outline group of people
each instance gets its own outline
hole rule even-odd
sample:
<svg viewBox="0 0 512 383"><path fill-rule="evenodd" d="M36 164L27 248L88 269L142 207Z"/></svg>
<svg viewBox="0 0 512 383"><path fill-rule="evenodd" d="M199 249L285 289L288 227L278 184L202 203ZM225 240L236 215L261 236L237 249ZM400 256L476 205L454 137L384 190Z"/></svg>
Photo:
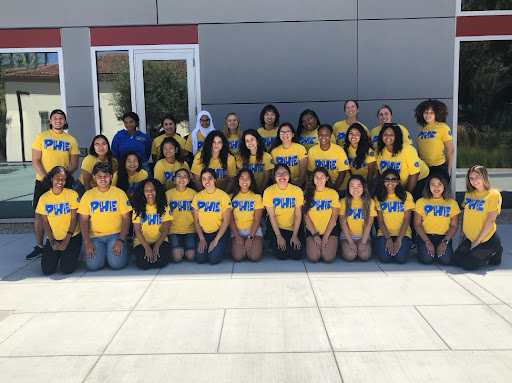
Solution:
<svg viewBox="0 0 512 383"><path fill-rule="evenodd" d="M138 116L131 111L123 116L125 128L117 133L110 144L106 136L98 135L92 140L88 155L82 162L80 178L75 182L71 174L79 167L77 141L63 130L68 126L63 110L54 110L50 116L50 130L38 134L32 146L32 161L37 173L33 204L36 210L35 225L37 245L27 259L41 258L42 273L51 274L60 266L61 272L70 273L76 268L81 248L85 243L85 261L89 270L96 270L105 266L120 269L128 264L132 248L137 266L146 269L184 260L214 264L221 262L228 247L235 261L247 260L258 261L261 257L265 240L269 241L273 254L280 259L300 259L305 255L311 261L332 262L338 253L347 261L371 259L372 253L372 228L377 229L374 246L380 262L407 263L413 242L417 243L419 262L453 264L473 270L485 264L500 264L502 249L495 222L501 207L501 194L491 187L486 168L476 165L467 171L467 190L463 203L464 215L459 246L454 253L452 240L458 230L460 210L457 202L450 197L450 178L454 151L450 128L446 124L447 106L438 100L427 100L416 106L415 115L420 127L416 151L406 127L391 122L392 110L385 104L376 111L380 124L371 131L356 119L360 106L354 99L345 103L346 119L331 125L321 124L316 113L308 108L300 114L297 129L290 123L279 123L279 111L272 105L265 106L260 113L261 128L242 130L240 119L236 113L226 115L223 132L215 129L210 113L202 110L197 116L196 126L186 139L176 133L176 121L172 115L165 115L160 123L164 133L152 140L138 129ZM43 247L43 231L48 240Z"/></svg>

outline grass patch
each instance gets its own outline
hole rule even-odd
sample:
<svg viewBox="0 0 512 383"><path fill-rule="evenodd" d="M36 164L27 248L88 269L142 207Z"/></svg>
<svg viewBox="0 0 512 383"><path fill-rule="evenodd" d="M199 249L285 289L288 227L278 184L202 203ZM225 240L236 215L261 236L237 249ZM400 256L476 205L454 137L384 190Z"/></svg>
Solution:
<svg viewBox="0 0 512 383"><path fill-rule="evenodd" d="M488 168L512 168L512 152L511 148L497 144L497 146L491 147L486 147L472 146L460 144L457 149L457 167L468 168L476 164L482 165Z"/></svg>

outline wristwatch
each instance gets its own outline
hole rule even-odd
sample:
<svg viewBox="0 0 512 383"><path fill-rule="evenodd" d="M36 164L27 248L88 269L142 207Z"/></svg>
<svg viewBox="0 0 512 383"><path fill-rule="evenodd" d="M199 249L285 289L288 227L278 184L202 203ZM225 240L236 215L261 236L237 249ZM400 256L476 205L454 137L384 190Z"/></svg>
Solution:
<svg viewBox="0 0 512 383"><path fill-rule="evenodd" d="M444 238L440 241L445 243L448 244L449 244L450 240L448 240L445 238Z"/></svg>
<svg viewBox="0 0 512 383"><path fill-rule="evenodd" d="M254 240L254 236L250 235L248 235L247 238L252 240L253 238Z"/></svg>

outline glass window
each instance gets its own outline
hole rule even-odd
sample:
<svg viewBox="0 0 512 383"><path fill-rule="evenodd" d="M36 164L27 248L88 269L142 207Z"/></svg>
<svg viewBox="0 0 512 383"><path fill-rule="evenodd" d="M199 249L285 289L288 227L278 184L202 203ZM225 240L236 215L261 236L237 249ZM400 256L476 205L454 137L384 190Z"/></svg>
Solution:
<svg viewBox="0 0 512 383"><path fill-rule="evenodd" d="M478 11L499 10L512 10L512 0L462 0L461 6L463 11Z"/></svg>
<svg viewBox="0 0 512 383"><path fill-rule="evenodd" d="M42 112L39 112L41 124L41 131L43 131L49 129L49 116L50 112L46 111Z"/></svg>

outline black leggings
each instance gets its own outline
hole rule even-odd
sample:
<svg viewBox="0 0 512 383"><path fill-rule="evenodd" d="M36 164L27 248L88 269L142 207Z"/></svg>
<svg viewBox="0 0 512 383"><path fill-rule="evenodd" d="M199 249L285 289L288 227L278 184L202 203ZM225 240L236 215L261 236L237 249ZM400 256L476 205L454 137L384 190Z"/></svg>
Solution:
<svg viewBox="0 0 512 383"><path fill-rule="evenodd" d="M60 261L60 270L65 274L70 274L76 269L78 257L80 253L82 245L82 235L80 233L71 238L65 250L55 250L54 251L48 239L43 249L41 261L41 267L42 271L45 275L49 275L55 272Z"/></svg>
<svg viewBox="0 0 512 383"><path fill-rule="evenodd" d="M301 244L301 249L294 249L294 245L289 242L293 234L293 231L282 229L280 229L281 236L285 239L286 243L286 250L282 250L278 248L276 236L271 226L270 226L268 231L269 233L270 244L274 254L279 259L283 260L288 259L292 259L297 260L301 259L304 253L305 248L304 241L305 243L302 225L300 229L299 228L298 237Z"/></svg>
<svg viewBox="0 0 512 383"><path fill-rule="evenodd" d="M497 260L501 261L501 257L503 250L500 238L496 231L489 240L480 244L470 251L470 248L472 243L467 237L452 255L452 263L457 266L459 266L467 270L475 270L489 262L490 264L494 263L492 259L495 256Z"/></svg>
<svg viewBox="0 0 512 383"><path fill-rule="evenodd" d="M135 261L137 266L142 269L146 270L152 268L160 268L164 267L169 263L170 259L170 255L171 249L170 245L166 240L160 245L159 252L159 256L156 261L152 263L147 259L145 259L145 251L144 247L141 243L135 247L133 251L135 255ZM150 244L152 250L155 244Z"/></svg>

